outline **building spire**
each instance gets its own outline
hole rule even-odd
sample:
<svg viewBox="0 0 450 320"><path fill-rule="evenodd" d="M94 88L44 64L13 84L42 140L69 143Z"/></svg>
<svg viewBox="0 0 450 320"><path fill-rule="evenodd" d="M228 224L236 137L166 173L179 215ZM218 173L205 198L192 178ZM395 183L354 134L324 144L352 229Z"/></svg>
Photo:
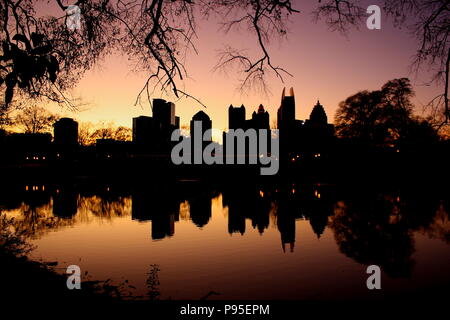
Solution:
<svg viewBox="0 0 450 320"><path fill-rule="evenodd" d="M323 107L318 100L316 105L314 106L312 111L310 115L310 121L314 123L325 124L327 124L327 116L325 111Z"/></svg>
<svg viewBox="0 0 450 320"><path fill-rule="evenodd" d="M281 100L283 101L285 97L285 92L286 88L284 87L282 92L282 96Z"/></svg>
<svg viewBox="0 0 450 320"><path fill-rule="evenodd" d="M290 96L292 97L296 96L294 94L294 90L292 86L290 89Z"/></svg>

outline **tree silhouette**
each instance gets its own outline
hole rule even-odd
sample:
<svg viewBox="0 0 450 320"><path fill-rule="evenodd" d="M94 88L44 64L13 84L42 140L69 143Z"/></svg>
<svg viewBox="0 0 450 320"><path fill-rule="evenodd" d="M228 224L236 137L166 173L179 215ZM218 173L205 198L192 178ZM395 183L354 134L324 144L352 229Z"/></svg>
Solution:
<svg viewBox="0 0 450 320"><path fill-rule="evenodd" d="M18 227L15 218L9 218L4 214L0 210L0 256L3 256L3 254L7 253L18 256L24 255L31 251L33 247L27 242L27 238L26 233L23 228Z"/></svg>
<svg viewBox="0 0 450 320"><path fill-rule="evenodd" d="M347 138L356 138L365 141L370 141L375 140L375 126L380 115L381 91L376 91L372 92L366 91L361 91L345 100L339 104L339 108L336 113L335 120L336 129L339 136Z"/></svg>
<svg viewBox="0 0 450 320"><path fill-rule="evenodd" d="M11 121L9 117L8 113L0 111L0 130L5 130L3 129L11 124Z"/></svg>
<svg viewBox="0 0 450 320"><path fill-rule="evenodd" d="M14 124L20 128L26 133L44 133L51 132L53 124L59 119L59 116L51 113L42 107L35 106L31 106L20 111L15 117Z"/></svg>
<svg viewBox="0 0 450 320"><path fill-rule="evenodd" d="M131 139L131 129L123 126L115 127L113 123L109 123L107 124L103 123L92 133L91 138L94 141L98 139L111 139L119 141L130 141Z"/></svg>
<svg viewBox="0 0 450 320"><path fill-rule="evenodd" d="M359 194L358 197L337 202L335 209L335 214L331 219L329 226L333 231L335 239L341 252L359 263L367 265L375 264L380 266L390 277L410 277L414 263L412 256L415 250L412 234L405 222L400 217L398 206L394 199L388 195L378 194Z"/></svg>
<svg viewBox="0 0 450 320"><path fill-rule="evenodd" d="M401 144L406 145L412 145L420 140L426 139L426 142L436 141L438 137L436 132L428 121L412 115L413 106L410 100L414 94L409 79L405 78L390 80L383 86L381 90L373 91L363 91L351 96L344 101L340 103L335 118L336 131L340 137L354 139L371 146L392 147L399 147Z"/></svg>
<svg viewBox="0 0 450 320"><path fill-rule="evenodd" d="M185 0L136 0L120 1L98 0L78 0L73 4L78 6L82 14L80 29L71 30L66 27L66 1L58 0L49 3L60 10L61 17L43 16L36 11L34 0L5 0L0 5L0 39L2 46L0 83L5 95L5 105L8 106L14 95L23 93L26 97L45 97L57 102L71 104L70 98L65 95L66 90L74 86L81 76L107 54L113 51L124 52L136 64L138 69L148 72L149 76L138 98L144 93L151 94L150 85L154 84L164 91L170 91L178 98L188 94L179 89L179 82L184 80L188 74L184 64L184 58L189 50L196 52L195 41L198 19L214 16L219 18L226 31L245 24L258 37L256 42L260 49L261 57L255 59L245 58L247 78L263 78L265 72L271 70L281 77L283 69L273 65L267 50L267 44L271 38L284 36L286 32L285 23L289 15L298 12L292 8L290 0L223 0L213 1L201 0L197 1Z"/></svg>
<svg viewBox="0 0 450 320"><path fill-rule="evenodd" d="M423 67L427 67L435 72L429 83L443 84L442 93L431 100L429 104L433 118L441 122L439 128L444 124L448 124L450 120L449 98L450 54L450 44L448 40L450 29L450 5L448 0L384 0L382 5L383 11L387 16L393 19L394 25L401 28L405 27L417 39L419 44L412 63L412 68L417 72ZM358 0L325 0L320 2L315 14L315 20L324 19L331 28L345 33L352 27L356 27L363 22L365 8L361 7Z"/></svg>
<svg viewBox="0 0 450 320"><path fill-rule="evenodd" d="M131 141L132 134L132 130L130 128L122 126L117 126L112 122L108 123L102 122L95 124L88 122L81 122L79 126L79 131L78 140L81 145L86 146L95 144L97 139L111 139L119 141Z"/></svg>
<svg viewBox="0 0 450 320"><path fill-rule="evenodd" d="M81 29L70 30L65 26L67 2L62 0L52 0L48 2L59 10L60 17L44 16L35 10L35 0L4 0L0 5L0 39L2 43L0 61L0 83L7 107L16 95L33 98L44 97L73 107L72 100L66 94L67 90L75 85L82 75L106 55L114 51L119 51L128 55L137 68L148 73L148 78L138 96L137 103L143 93L149 98L156 86L164 92L171 91L177 98L190 95L180 89L180 83L189 75L184 63L187 51L197 52L195 41L198 21L214 16L225 33L243 27L252 34L259 52L258 56L252 58L242 50L226 45L215 68L219 69L233 65L237 65L244 78L240 84L241 89L257 86L265 90L267 74L273 73L281 80L289 72L273 63L267 44L272 40L282 38L288 33L287 22L290 16L299 12L293 8L291 0L131 0L121 1L99 0L79 0L74 3L82 12ZM399 26L406 26L420 42L413 65L418 70L423 64L437 69L433 81L444 82L444 92L429 103L444 122L448 122L450 116L448 102L450 51L448 38L449 28L449 0L404 0L394 1L384 0L383 7L385 13ZM313 14L317 21L323 19L332 30L345 32L351 27L357 27L367 15L358 0L316 0L317 7Z"/></svg>
<svg viewBox="0 0 450 320"><path fill-rule="evenodd" d="M78 143L83 146L87 146L92 144L95 142L92 138L92 137L94 130L94 124L91 122L81 122L80 124L79 122L78 137Z"/></svg>

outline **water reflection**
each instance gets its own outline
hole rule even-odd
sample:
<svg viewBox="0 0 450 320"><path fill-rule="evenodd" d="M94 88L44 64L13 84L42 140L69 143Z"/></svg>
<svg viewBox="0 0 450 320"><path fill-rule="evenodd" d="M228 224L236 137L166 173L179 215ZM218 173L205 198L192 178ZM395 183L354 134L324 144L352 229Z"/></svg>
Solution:
<svg viewBox="0 0 450 320"><path fill-rule="evenodd" d="M263 192L255 188L241 189L243 188L231 188L223 191L222 198L222 206L228 208L228 233L231 234L236 233L245 234L246 220L250 220L253 228L257 229L261 236L269 226L269 218L272 208L272 204L268 198L264 196Z"/></svg>
<svg viewBox="0 0 450 320"><path fill-rule="evenodd" d="M433 230L435 221L448 221L448 211L444 214L440 199L425 189L419 192L412 190L404 194L398 191L387 193L368 190L353 193L351 197L347 197L337 202L335 206L335 213L329 223L341 252L354 259L359 263L367 265L374 264L381 266L385 273L391 277L410 277L415 263L412 257L415 250L413 231L422 230ZM442 241L449 235L447 230L442 235Z"/></svg>
<svg viewBox="0 0 450 320"><path fill-rule="evenodd" d="M78 195L75 190L73 186L69 185L65 185L56 189L53 195L53 215L57 217L66 218L71 218L77 213L78 207Z"/></svg>
<svg viewBox="0 0 450 320"><path fill-rule="evenodd" d="M57 185L33 183L11 186L0 193L0 207L2 212L17 218L22 227L27 229L30 237L35 239L43 237L50 231L63 231L67 227L73 227L94 223L111 223L120 218L133 221L137 225L148 225L148 238L162 242L177 236L176 230L178 222L189 223L195 227L198 233L191 233L192 241L217 218L213 213L214 201L221 201L218 205L222 210L226 223L217 227L214 232L227 234L232 238L245 238L252 228L259 236L271 238L270 230L276 230L279 250L287 256L297 253L302 242L303 230L299 228L299 221L308 222L317 241L321 241L326 233L331 233L340 253L362 265L378 264L389 278L408 278L412 276L416 263L416 234L439 240L450 246L449 201L443 195L435 192L430 187L414 188L400 188L387 191L366 187L349 187L322 185L244 186L216 188L189 181L171 185L160 185L156 187L127 188L110 185ZM215 250L222 251L228 244L222 241ZM150 296L155 297L156 287L150 286ZM207 241L199 245L208 246Z"/></svg>
<svg viewBox="0 0 450 320"><path fill-rule="evenodd" d="M175 232L175 221L179 221L179 214L180 202L176 195L167 190L159 188L145 190L133 191L132 196L132 219L141 222L152 221L151 238L157 240L173 236Z"/></svg>

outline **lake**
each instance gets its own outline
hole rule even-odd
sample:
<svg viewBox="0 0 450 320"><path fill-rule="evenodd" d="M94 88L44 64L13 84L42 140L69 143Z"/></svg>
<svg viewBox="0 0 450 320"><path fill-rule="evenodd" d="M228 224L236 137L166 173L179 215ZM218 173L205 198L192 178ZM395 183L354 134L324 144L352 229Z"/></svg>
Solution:
<svg viewBox="0 0 450 320"><path fill-rule="evenodd" d="M449 202L446 191L431 185L382 187L345 184L239 184L235 186L211 186L192 179L170 183L155 183L149 187L93 183L62 185L49 183L27 182L14 185L0 197L0 209L9 216L13 216L29 230L30 240L36 249L30 254L32 259L58 262L57 271L62 272L70 265L80 265L84 280L112 280L126 294L145 299L305 299L309 300L374 299L448 287L450 283L450 233ZM382 269L381 290L367 290L368 265L377 265Z"/></svg>

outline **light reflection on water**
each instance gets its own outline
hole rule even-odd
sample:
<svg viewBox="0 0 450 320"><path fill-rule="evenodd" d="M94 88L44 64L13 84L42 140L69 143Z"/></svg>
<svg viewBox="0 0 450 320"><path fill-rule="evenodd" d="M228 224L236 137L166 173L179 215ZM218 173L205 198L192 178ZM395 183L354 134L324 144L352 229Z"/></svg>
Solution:
<svg viewBox="0 0 450 320"><path fill-rule="evenodd" d="M93 279L112 279L117 283L126 280L136 288L132 290L134 295L148 296L149 290L148 280L153 266L157 265L159 285L154 288L162 299L199 299L209 294L209 299L339 299L361 297L378 297L410 290L423 289L449 284L450 250L450 228L448 203L430 193L403 191L377 192L366 190L348 191L332 186L290 186L286 188L261 188L212 190L207 187L173 191L169 188L124 191L108 186L85 192L66 187L36 185L25 185L11 197L0 199L3 212L16 217L28 227L30 236L37 249L31 254L33 258L59 262L60 267L77 264ZM366 287L366 266L377 263L383 270L382 292L368 291Z"/></svg>

